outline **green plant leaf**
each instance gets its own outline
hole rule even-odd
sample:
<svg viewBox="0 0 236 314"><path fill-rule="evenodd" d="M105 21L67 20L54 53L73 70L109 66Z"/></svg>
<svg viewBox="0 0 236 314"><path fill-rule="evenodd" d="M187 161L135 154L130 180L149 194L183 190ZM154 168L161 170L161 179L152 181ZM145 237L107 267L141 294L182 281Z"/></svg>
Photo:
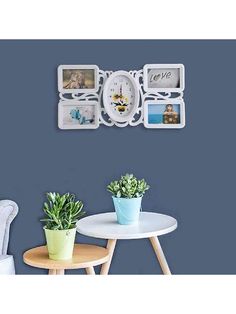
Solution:
<svg viewBox="0 0 236 314"><path fill-rule="evenodd" d="M76 223L85 213L85 211L82 211L83 205L82 201L76 199L74 194L66 193L62 195L58 193L52 192L46 193L46 195L48 202L44 202L43 210L46 216L46 218L40 220L46 222L45 228L52 230L64 230L69 229L74 227Z"/></svg>
<svg viewBox="0 0 236 314"><path fill-rule="evenodd" d="M108 184L107 187L107 191L108 191L113 194L112 195L116 197L131 198L140 197L144 195L145 193L150 187L146 182L144 179L139 180L132 174L125 174L118 180L113 181Z"/></svg>

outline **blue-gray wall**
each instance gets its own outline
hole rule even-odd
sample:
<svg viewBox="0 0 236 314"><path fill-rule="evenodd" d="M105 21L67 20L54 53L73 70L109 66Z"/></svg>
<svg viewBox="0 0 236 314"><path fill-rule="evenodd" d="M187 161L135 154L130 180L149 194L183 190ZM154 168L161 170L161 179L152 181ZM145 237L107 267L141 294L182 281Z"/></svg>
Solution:
<svg viewBox="0 0 236 314"><path fill-rule="evenodd" d="M9 252L15 255L16 269L19 274L42 274L46 271L26 266L22 260L22 253L27 249L44 243L44 235L39 220L42 216L42 206L45 191L73 192L84 201L86 213L91 214L113 210L111 198L106 189L106 184L124 172L132 172L141 177L145 177L152 187L143 200L144 209L172 215L178 219L179 226L176 231L160 238L171 269L176 274L221 274L236 273L236 258L235 241L236 237L235 176L235 132L236 110L235 96L236 76L236 41L228 41L71 41L66 41L0 41L0 194L0 199L11 199L16 201L20 208L19 214L12 225ZM181 130L150 130L143 127L110 128L103 126L93 131L62 131L57 128L57 105L58 101L56 67L60 64L96 64L103 70L122 70L141 69L145 63L183 63L186 68L186 89L185 93L186 113L186 127ZM148 240L136 240L134 241L119 241L111 268L111 274L160 274L160 270ZM106 245L104 241L77 235L77 241ZM81 273L79 270L69 273Z"/></svg>

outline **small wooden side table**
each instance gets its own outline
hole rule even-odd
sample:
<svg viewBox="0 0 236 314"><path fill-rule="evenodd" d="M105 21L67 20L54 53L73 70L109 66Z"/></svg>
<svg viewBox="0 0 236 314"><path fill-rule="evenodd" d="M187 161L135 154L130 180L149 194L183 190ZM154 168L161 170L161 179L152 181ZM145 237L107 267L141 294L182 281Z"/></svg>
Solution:
<svg viewBox="0 0 236 314"><path fill-rule="evenodd" d="M67 269L76 269L85 268L88 275L95 275L94 266L100 265L107 262L109 259L109 253L108 249L94 245L80 244L75 244L74 249L72 260L56 261L49 259L47 247L45 246L41 246L31 249L27 251L23 254L23 259L25 263L31 266L50 270L49 271L48 275L64 275L64 271Z"/></svg>
<svg viewBox="0 0 236 314"><path fill-rule="evenodd" d="M109 250L110 256L108 262L104 263L102 266L100 274L107 275L110 267L117 240L140 239L149 238L162 270L164 274L171 274L169 267L159 241L157 237L174 231L177 227L177 221L173 217L153 212L141 212L139 222L133 225L121 225L117 223L116 213L112 212L111 212L88 216L83 218L77 222L77 231L84 235L97 238L107 239L107 249Z"/></svg>

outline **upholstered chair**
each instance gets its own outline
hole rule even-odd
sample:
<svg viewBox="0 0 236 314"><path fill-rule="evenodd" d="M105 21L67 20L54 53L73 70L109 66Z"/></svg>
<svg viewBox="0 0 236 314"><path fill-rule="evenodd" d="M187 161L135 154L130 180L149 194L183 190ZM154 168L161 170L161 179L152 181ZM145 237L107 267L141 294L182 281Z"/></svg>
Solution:
<svg viewBox="0 0 236 314"><path fill-rule="evenodd" d="M1 200L0 203L0 275L3 274L15 274L15 272L14 259L12 255L7 254L9 239L10 225L13 220L17 214L18 212L18 207L16 203L10 200Z"/></svg>

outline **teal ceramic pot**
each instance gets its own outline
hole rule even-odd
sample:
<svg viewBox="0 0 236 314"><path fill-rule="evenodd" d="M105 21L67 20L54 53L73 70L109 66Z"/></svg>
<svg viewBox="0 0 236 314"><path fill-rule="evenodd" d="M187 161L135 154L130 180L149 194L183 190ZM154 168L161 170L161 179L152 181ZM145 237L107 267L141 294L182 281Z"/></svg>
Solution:
<svg viewBox="0 0 236 314"><path fill-rule="evenodd" d="M141 210L141 204L142 198L143 197L127 199L129 198L117 198L113 196L112 196L117 218L118 223L124 225L128 225L137 223L139 219L139 215Z"/></svg>

